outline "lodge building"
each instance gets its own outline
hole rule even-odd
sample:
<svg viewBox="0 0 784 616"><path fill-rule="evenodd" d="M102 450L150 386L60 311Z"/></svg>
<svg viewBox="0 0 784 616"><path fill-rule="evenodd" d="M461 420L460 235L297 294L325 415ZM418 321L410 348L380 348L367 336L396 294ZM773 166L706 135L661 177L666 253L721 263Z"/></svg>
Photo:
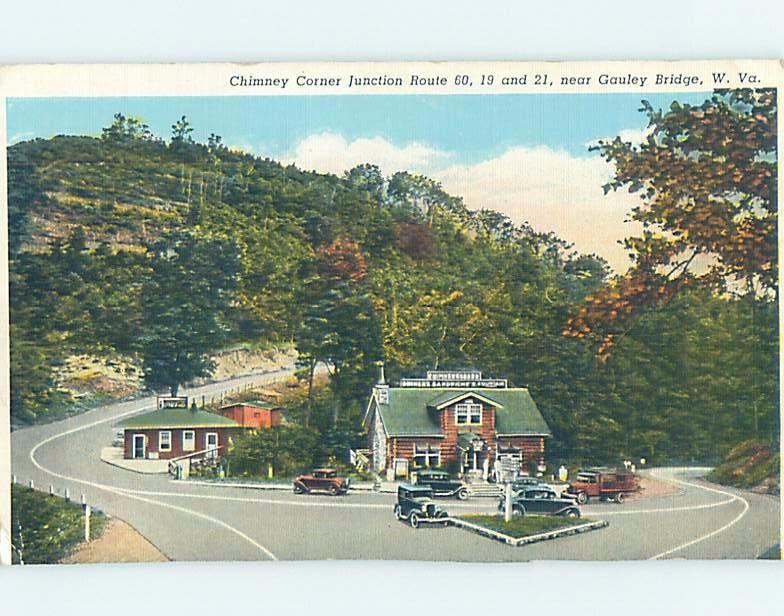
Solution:
<svg viewBox="0 0 784 616"><path fill-rule="evenodd" d="M378 384L374 386L364 418L374 470L391 478L407 476L410 472L424 466L457 466L465 473L481 473L483 469L493 468L497 460L507 457L520 460L523 466L538 465L543 462L545 439L552 434L527 388L509 387L505 379L485 379L478 371L429 371L425 378L402 379L395 388L385 383L382 366Z"/></svg>

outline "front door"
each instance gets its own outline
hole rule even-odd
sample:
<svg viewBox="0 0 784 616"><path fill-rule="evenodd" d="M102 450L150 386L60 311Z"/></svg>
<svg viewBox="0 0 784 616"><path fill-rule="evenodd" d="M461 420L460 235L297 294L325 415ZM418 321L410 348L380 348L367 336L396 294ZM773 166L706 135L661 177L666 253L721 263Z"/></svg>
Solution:
<svg viewBox="0 0 784 616"><path fill-rule="evenodd" d="M135 434L133 437L133 458L142 458L142 459L146 457L146 439L145 435L141 434Z"/></svg>
<svg viewBox="0 0 784 616"><path fill-rule="evenodd" d="M207 456L211 458L215 458L218 454L217 450L218 444L218 433L206 433L206 442Z"/></svg>

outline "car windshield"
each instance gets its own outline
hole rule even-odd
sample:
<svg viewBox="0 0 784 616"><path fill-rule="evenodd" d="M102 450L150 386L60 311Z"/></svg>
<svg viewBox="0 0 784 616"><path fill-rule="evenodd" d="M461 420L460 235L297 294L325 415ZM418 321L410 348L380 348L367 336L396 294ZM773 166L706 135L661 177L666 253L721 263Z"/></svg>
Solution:
<svg viewBox="0 0 784 616"><path fill-rule="evenodd" d="M577 481L588 483L596 483L596 475L591 473L578 473L577 477Z"/></svg>

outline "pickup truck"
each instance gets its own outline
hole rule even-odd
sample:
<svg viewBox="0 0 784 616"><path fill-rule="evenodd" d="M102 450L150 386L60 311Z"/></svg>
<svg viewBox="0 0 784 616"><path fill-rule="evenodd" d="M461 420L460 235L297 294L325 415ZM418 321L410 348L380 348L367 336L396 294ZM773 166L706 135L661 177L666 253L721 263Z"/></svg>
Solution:
<svg viewBox="0 0 784 616"><path fill-rule="evenodd" d="M613 500L618 503L622 503L629 494L640 491L639 478L633 473L626 471L599 469L587 469L578 471L575 479L564 492L564 496L570 496L576 499L579 504L586 504L590 498L598 498L602 500Z"/></svg>

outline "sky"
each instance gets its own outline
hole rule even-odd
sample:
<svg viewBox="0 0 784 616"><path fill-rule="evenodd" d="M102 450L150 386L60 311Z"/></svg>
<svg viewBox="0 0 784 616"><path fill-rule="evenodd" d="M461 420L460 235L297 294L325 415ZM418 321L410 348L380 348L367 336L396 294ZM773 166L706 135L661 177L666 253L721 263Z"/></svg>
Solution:
<svg viewBox="0 0 784 616"><path fill-rule="evenodd" d="M709 93L681 94L581 94L311 96L87 98L16 98L7 101L7 131L9 144L38 137L47 138L59 134L99 135L115 113L142 117L156 135L169 138L173 122L185 114L194 128L194 139L205 142L210 133L220 134L226 144L308 170L340 173L360 163L376 163L387 176L401 170L422 173L441 181L446 191L463 197L469 209L490 208L503 212L517 223L527 222L540 231L553 231L581 252L600 254L620 273L629 265L619 241L637 231L633 224L624 220L640 198L623 191L605 195L601 187L612 176L612 167L587 148L590 143L617 135L636 143L644 137L647 119L639 110L643 97L655 107L668 108L673 99L699 104Z"/></svg>

